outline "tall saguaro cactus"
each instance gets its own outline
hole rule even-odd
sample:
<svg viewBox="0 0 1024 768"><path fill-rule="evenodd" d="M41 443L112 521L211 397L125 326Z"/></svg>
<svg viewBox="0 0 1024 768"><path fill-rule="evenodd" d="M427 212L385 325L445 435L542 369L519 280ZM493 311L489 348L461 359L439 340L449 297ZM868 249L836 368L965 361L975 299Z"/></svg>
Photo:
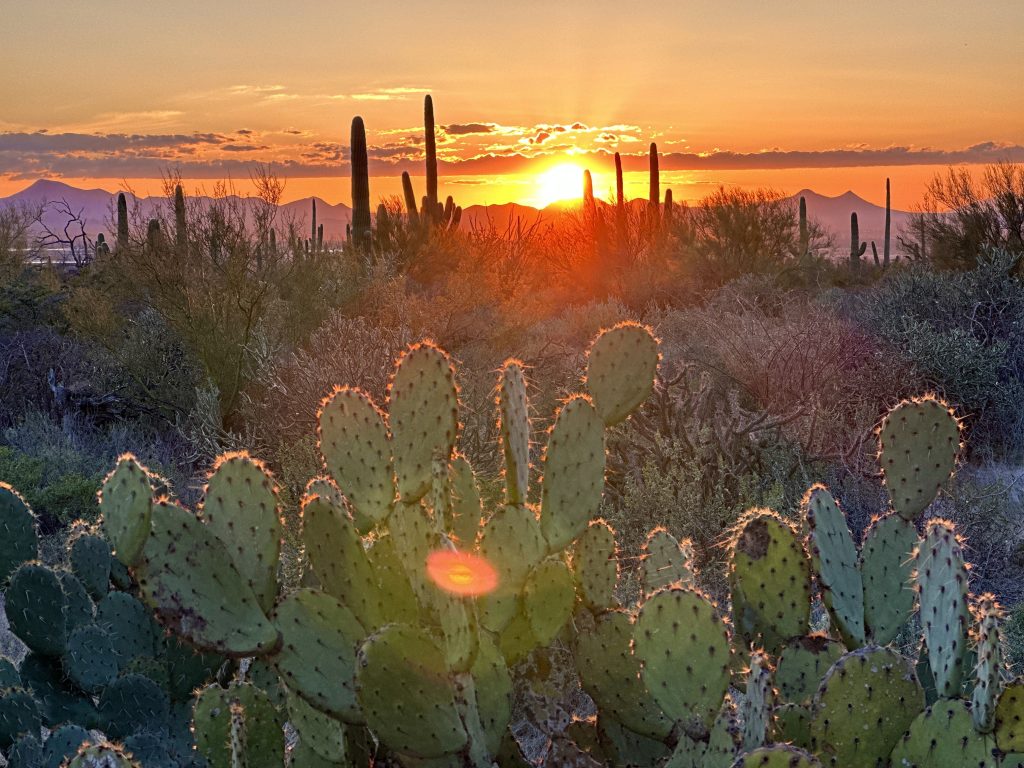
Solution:
<svg viewBox="0 0 1024 768"><path fill-rule="evenodd" d="M660 190L660 178L658 152L656 143L652 142L650 145L650 157L649 162L650 166L649 175L649 208L652 218L657 221L659 212Z"/></svg>
<svg viewBox="0 0 1024 768"><path fill-rule="evenodd" d="M886 178L886 203L885 218L884 237L883 260L883 267L888 267L890 263L890 241L891 219L890 179Z"/></svg>
<svg viewBox="0 0 1024 768"><path fill-rule="evenodd" d="M585 169L583 172L583 202L585 215L593 217L596 213L596 203L594 195L593 181L592 176L589 170Z"/></svg>
<svg viewBox="0 0 1024 768"><path fill-rule="evenodd" d="M809 232L807 214L806 199L802 195L799 200L799 256L803 257L809 253Z"/></svg>
<svg viewBox="0 0 1024 768"><path fill-rule="evenodd" d="M851 212L851 239L850 262L851 268L855 270L859 270L861 258L864 254L868 243L860 241L858 219L856 212Z"/></svg>
<svg viewBox="0 0 1024 768"><path fill-rule="evenodd" d="M129 244L129 232L127 202L124 192L118 194L117 203L117 233L116 246L119 252L127 248Z"/></svg>
<svg viewBox="0 0 1024 768"><path fill-rule="evenodd" d="M417 209L416 199L409 173L406 170L402 175L402 182L404 201L406 206L409 223L414 226L419 223L419 215Z"/></svg>
<svg viewBox="0 0 1024 768"><path fill-rule="evenodd" d="M351 132L351 150L350 154L352 194L352 224L351 229L352 237L358 247L367 247L371 236L370 193L369 188L367 143L364 122L360 116L353 117Z"/></svg>
<svg viewBox="0 0 1024 768"><path fill-rule="evenodd" d="M321 239L317 223L317 210L316 199L312 198L312 203L311 240L311 249L316 250Z"/></svg>
<svg viewBox="0 0 1024 768"><path fill-rule="evenodd" d="M434 218L438 203L438 183L436 150L435 123L432 98L428 93L424 101L424 121L426 164L426 188L428 203L428 210Z"/></svg>
<svg viewBox="0 0 1024 768"><path fill-rule="evenodd" d="M179 256L184 255L187 249L187 229L185 203L184 195L182 185L178 184L175 189L174 209L175 215L175 245Z"/></svg>

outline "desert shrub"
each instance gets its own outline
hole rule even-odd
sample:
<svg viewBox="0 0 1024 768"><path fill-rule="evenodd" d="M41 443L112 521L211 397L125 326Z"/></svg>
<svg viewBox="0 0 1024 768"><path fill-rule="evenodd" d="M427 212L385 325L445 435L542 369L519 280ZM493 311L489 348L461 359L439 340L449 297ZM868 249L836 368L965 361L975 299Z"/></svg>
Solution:
<svg viewBox="0 0 1024 768"><path fill-rule="evenodd" d="M864 330L886 341L903 361L910 363L928 385L958 407L966 418L971 454L1013 456L1024 450L1024 324L1024 293L1020 279L1011 273L1017 257L1004 251L992 251L979 258L973 269L960 272L943 272L921 265L895 271L873 291L861 295L851 314Z"/></svg>
<svg viewBox="0 0 1024 768"><path fill-rule="evenodd" d="M77 519L94 519L97 513L96 495L102 480L102 475L98 473L87 474L53 465L41 458L34 457L7 446L0 446L0 481L5 482L19 490L40 518L44 531L49 532L59 525L69 523Z"/></svg>

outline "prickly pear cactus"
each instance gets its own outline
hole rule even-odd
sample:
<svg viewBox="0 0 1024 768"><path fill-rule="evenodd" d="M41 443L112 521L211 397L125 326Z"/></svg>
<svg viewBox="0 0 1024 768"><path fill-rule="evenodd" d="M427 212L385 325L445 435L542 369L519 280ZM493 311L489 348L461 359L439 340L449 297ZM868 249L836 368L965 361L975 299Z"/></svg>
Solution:
<svg viewBox="0 0 1024 768"><path fill-rule="evenodd" d="M941 700L917 717L892 751L891 764L895 766L928 766L932 768L962 768L966 766L981 768L997 768L994 739L975 731L972 715L966 703L959 700Z"/></svg>
<svg viewBox="0 0 1024 768"><path fill-rule="evenodd" d="M116 467L103 482L99 497L104 532L113 549L114 554L120 562L127 566L134 566L139 560L150 531L153 490L149 471L130 454L119 457Z"/></svg>
<svg viewBox="0 0 1024 768"><path fill-rule="evenodd" d="M1001 612L993 594L986 594L979 597L974 613L976 617L976 629L973 637L976 654L975 683L972 695L972 712L975 728L982 733L990 733L994 726L996 705L1001 691L1003 665L1002 660L1002 645L999 628Z"/></svg>
<svg viewBox="0 0 1024 768"><path fill-rule="evenodd" d="M1002 752L1024 753L1024 682L1018 681L1005 687L1000 696L995 710L995 728L994 732L997 745Z"/></svg>
<svg viewBox="0 0 1024 768"><path fill-rule="evenodd" d="M826 674L814 702L811 729L812 749L827 766L868 766L885 765L890 753L912 722L924 709L924 693L917 679L912 663L888 648L870 646L847 654L838 660Z"/></svg>
<svg viewBox="0 0 1024 768"><path fill-rule="evenodd" d="M769 747L764 747L742 756L733 764L733 768L820 768L821 764L817 758L801 749L786 745L776 745Z"/></svg>
<svg viewBox="0 0 1024 768"><path fill-rule="evenodd" d="M736 630L749 642L761 642L773 649L790 638L805 634L809 627L811 603L811 574L810 563L794 528L770 510L755 509L747 512L737 525L731 548L730 567L730 582L733 598L733 620Z"/></svg>
<svg viewBox="0 0 1024 768"><path fill-rule="evenodd" d="M879 435L881 466L894 509L908 521L914 521L932 501L953 472L960 442L960 427L952 411L944 402L930 396L908 401L903 401L889 412L882 424Z"/></svg>
<svg viewBox="0 0 1024 768"><path fill-rule="evenodd" d="M939 696L952 698L959 695L965 656L968 648L968 628L970 624L967 571L959 541L951 522L940 520L930 520L918 547L914 563L922 627L930 664Z"/></svg>
<svg viewBox="0 0 1024 768"><path fill-rule="evenodd" d="M596 520L591 522L587 529L576 542L573 552L572 563L579 594L585 604L593 610L601 610L615 607L616 603L615 590L618 579L619 565L614 531L609 524L602 520Z"/></svg>
<svg viewBox="0 0 1024 768"><path fill-rule="evenodd" d="M913 524L898 515L891 514L873 520L866 533L860 555L860 567L864 591L864 621L867 634L875 644L883 645L893 641L913 612L914 604L914 592L912 588L913 554L917 541L917 532Z"/></svg>
<svg viewBox="0 0 1024 768"><path fill-rule="evenodd" d="M864 593L861 573L858 567L858 554L843 513L835 500L824 486L816 485L809 489L801 504L810 528L809 543L815 570L827 609L848 648L862 647L865 640L864 615Z"/></svg>
<svg viewBox="0 0 1024 768"><path fill-rule="evenodd" d="M248 768L277 768L284 764L284 749L285 745L282 718L265 692L248 683L235 683L226 689L214 684L202 690L196 700L193 717L197 748L209 763L210 768L235 768L240 757ZM245 738L239 739L239 726L244 730Z"/></svg>
<svg viewBox="0 0 1024 768"><path fill-rule="evenodd" d="M139 764L135 762L125 750L113 744L107 743L103 743L93 746L87 746L78 751L77 755L68 763L68 768L140 768Z"/></svg>
<svg viewBox="0 0 1024 768"><path fill-rule="evenodd" d="M10 486L0 481L0 586L6 585L7 580L20 564L36 559L38 548L35 517L25 500Z"/></svg>
<svg viewBox="0 0 1024 768"><path fill-rule="evenodd" d="M843 654L842 643L817 633L793 639L785 645L778 659L774 677L780 698L784 701L808 706L818 689L819 683L829 669Z"/></svg>
<svg viewBox="0 0 1024 768"><path fill-rule="evenodd" d="M522 362L515 360L505 361L500 373L497 399L499 414L499 427L504 457L506 500L507 504L525 504L527 500L530 464L530 428L526 380Z"/></svg>
<svg viewBox="0 0 1024 768"><path fill-rule="evenodd" d="M742 750L749 752L761 747L769 740L773 727L773 711L776 695L772 682L773 669L769 657L761 651L754 651L751 655L747 674L745 695L742 706L743 727Z"/></svg>
<svg viewBox="0 0 1024 768"><path fill-rule="evenodd" d="M672 586L692 587L696 585L693 561L694 556L692 544L688 539L679 543L665 528L659 527L649 532L642 548L641 563L641 578L643 595L648 598L661 588Z"/></svg>
<svg viewBox="0 0 1024 768"><path fill-rule="evenodd" d="M623 420L651 394L659 360L658 344L649 329L633 322L624 322L601 333L592 344L588 353L586 384L599 414L606 426L612 426Z"/></svg>

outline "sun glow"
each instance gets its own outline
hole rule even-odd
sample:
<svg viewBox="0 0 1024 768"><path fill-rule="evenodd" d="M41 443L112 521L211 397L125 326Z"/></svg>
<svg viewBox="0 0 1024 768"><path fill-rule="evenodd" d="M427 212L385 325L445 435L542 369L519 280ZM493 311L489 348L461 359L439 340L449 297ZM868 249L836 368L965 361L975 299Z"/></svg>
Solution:
<svg viewBox="0 0 1024 768"><path fill-rule="evenodd" d="M497 573L491 564L484 558L466 553L448 550L431 552L427 560L428 575L441 588L458 595L473 596L485 594L494 590L498 582Z"/></svg>
<svg viewBox="0 0 1024 768"><path fill-rule="evenodd" d="M583 194L583 178L584 170L581 166L571 163L562 163L553 166L536 176L533 200L533 205L542 208L557 202L569 200L581 201Z"/></svg>

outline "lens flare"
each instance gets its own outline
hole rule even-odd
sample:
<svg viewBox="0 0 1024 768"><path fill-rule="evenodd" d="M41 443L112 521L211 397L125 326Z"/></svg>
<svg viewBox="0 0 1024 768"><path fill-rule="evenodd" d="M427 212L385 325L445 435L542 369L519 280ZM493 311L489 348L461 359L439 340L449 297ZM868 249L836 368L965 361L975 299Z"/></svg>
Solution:
<svg viewBox="0 0 1024 768"><path fill-rule="evenodd" d="M442 550L431 553L427 559L427 571L429 576L440 588L455 594L467 596L477 596L491 592L497 587L498 579L495 569L486 559L472 554L450 550Z"/></svg>

